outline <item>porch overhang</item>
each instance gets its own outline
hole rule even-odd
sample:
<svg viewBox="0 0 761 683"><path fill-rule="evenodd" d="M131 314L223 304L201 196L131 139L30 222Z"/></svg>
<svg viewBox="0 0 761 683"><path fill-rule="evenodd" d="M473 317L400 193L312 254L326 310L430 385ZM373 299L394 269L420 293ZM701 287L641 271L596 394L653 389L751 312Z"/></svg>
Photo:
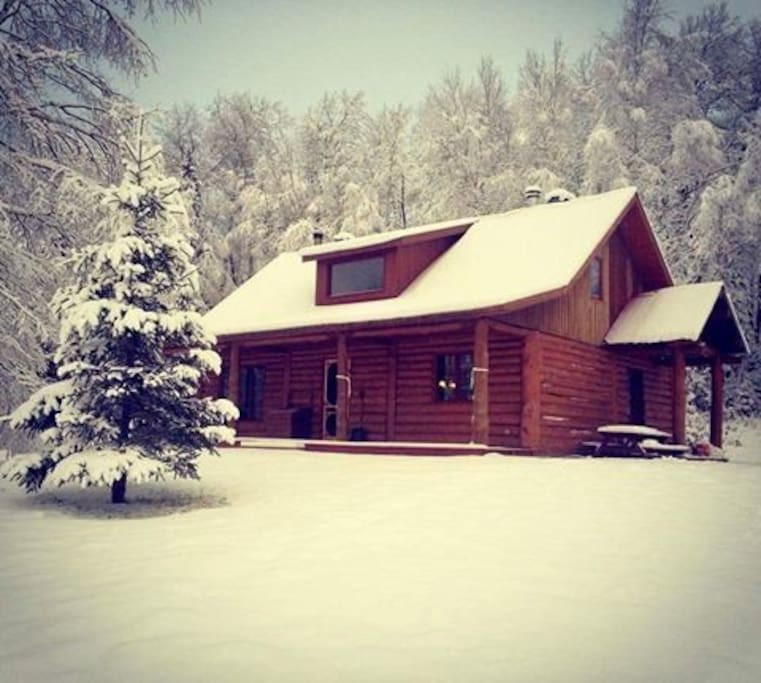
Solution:
<svg viewBox="0 0 761 683"><path fill-rule="evenodd" d="M605 345L630 347L637 346L655 349L679 342L688 353L692 364L707 362L717 353L724 359L738 359L750 351L730 297L722 282L710 282L675 286L642 293L629 302L612 325L605 337Z"/></svg>
<svg viewBox="0 0 761 683"><path fill-rule="evenodd" d="M710 442L717 447L721 447L723 440L724 364L739 362L749 349L730 298L722 282L711 282L670 287L641 294L630 301L613 324L605 338L605 343L612 348L633 349L650 357L654 362L672 365L672 429L677 443L684 442L686 434L686 401L685 366L711 366L711 399Z"/></svg>

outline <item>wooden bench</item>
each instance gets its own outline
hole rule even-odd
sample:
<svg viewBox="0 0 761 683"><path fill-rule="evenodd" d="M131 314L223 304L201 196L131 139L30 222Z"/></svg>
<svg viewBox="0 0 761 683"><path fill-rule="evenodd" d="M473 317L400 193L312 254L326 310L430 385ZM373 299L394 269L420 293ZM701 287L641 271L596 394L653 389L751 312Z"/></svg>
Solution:
<svg viewBox="0 0 761 683"><path fill-rule="evenodd" d="M672 444L660 442L655 439L648 438L643 440L641 443L642 448L647 452L663 455L676 455L681 456L690 451L689 447L681 444Z"/></svg>

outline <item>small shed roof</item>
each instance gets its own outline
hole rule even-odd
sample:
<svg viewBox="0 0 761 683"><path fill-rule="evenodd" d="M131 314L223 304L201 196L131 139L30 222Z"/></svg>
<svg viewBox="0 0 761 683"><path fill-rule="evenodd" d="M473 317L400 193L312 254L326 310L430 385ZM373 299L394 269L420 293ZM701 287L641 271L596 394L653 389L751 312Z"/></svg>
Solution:
<svg viewBox="0 0 761 683"><path fill-rule="evenodd" d="M652 344L679 341L705 341L725 353L748 353L748 346L743 334L730 298L722 282L709 282L675 286L642 293L628 303L611 327L605 338L606 344Z"/></svg>
<svg viewBox="0 0 761 683"><path fill-rule="evenodd" d="M206 314L205 319L215 334L222 335L413 318L421 316L482 310L530 301L538 296L559 293L572 282L598 247L636 201L636 188L629 187L597 195L581 197L572 201L521 208L506 213L427 226L411 231L398 231L281 254ZM316 269L314 257L370 246L381 247L405 234L422 234L472 222L456 243L428 267L397 298L319 306L315 302Z"/></svg>

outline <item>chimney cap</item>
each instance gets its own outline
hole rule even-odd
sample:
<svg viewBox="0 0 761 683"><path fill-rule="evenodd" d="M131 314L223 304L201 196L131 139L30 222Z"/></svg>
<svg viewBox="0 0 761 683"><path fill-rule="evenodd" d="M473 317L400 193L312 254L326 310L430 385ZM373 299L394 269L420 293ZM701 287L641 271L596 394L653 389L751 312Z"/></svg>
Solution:
<svg viewBox="0 0 761 683"><path fill-rule="evenodd" d="M340 242L349 240L354 239L355 236L351 233L347 231L341 231L334 235L333 241Z"/></svg>
<svg viewBox="0 0 761 683"><path fill-rule="evenodd" d="M576 195L562 187L551 189L545 196L545 203L558 203L570 201L576 198Z"/></svg>

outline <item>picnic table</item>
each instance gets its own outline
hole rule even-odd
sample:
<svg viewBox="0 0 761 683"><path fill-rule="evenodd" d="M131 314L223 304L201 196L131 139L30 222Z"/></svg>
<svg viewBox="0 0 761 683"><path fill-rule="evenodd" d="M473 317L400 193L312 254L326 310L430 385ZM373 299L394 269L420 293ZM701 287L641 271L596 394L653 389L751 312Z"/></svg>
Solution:
<svg viewBox="0 0 761 683"><path fill-rule="evenodd" d="M664 431L644 425L622 424L610 424L598 427L597 431L601 438L600 441L586 442L583 445L589 454L598 456L645 457L658 457L664 455L681 455L689 450L686 445L665 443L663 439L670 439L672 435Z"/></svg>

